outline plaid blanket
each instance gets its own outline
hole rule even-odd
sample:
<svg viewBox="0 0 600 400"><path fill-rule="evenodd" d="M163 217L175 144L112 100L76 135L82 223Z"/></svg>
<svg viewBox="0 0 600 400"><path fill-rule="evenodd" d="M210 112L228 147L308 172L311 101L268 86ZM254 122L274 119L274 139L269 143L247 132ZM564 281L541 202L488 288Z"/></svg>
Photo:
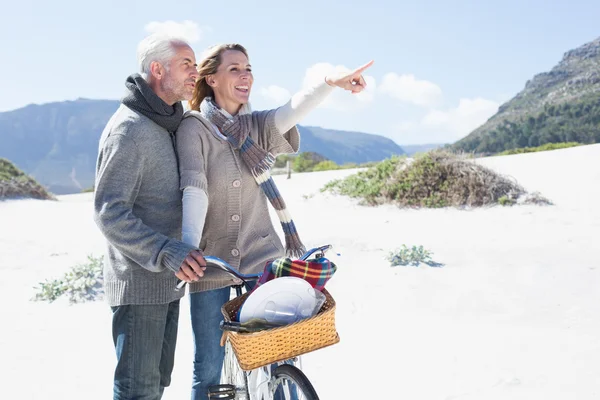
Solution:
<svg viewBox="0 0 600 400"><path fill-rule="evenodd" d="M302 278L309 282L315 289L322 290L327 282L333 275L337 269L337 266L326 258L321 258L304 261L300 260L293 260L289 258L279 258L267 263L263 274L256 284L255 289L266 282L278 277L289 276Z"/></svg>

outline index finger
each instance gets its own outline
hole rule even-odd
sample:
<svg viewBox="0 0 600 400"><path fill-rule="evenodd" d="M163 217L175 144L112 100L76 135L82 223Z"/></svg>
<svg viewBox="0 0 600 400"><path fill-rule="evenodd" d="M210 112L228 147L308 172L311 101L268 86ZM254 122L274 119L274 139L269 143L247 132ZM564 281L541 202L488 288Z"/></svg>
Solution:
<svg viewBox="0 0 600 400"><path fill-rule="evenodd" d="M354 72L355 74L358 73L360 74L373 65L374 61L375 60L372 60L362 66L357 68Z"/></svg>
<svg viewBox="0 0 600 400"><path fill-rule="evenodd" d="M187 267L191 268L195 273L201 277L205 268L201 266L191 253L184 259L186 265L187 263Z"/></svg>
<svg viewBox="0 0 600 400"><path fill-rule="evenodd" d="M203 257L202 253L201 253L197 251L194 251L189 254L201 267L205 267L206 266L206 262L204 258Z"/></svg>

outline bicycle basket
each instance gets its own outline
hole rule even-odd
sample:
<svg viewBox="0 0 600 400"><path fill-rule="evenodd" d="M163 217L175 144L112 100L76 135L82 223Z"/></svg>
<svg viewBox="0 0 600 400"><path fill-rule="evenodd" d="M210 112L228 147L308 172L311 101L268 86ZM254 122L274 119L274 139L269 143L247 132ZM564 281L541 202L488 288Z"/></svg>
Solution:
<svg viewBox="0 0 600 400"><path fill-rule="evenodd" d="M340 339L335 327L335 311L336 305L333 298L327 290L321 290L326 295L326 300L321 309L315 316L281 327L253 333L243 333L224 331L221 341L222 346L229 339L240 365L243 370L247 371L276 362L281 361L325 347L338 343ZM237 312L249 294L245 294L235 298L224 304L221 310L225 320L229 322L235 319Z"/></svg>

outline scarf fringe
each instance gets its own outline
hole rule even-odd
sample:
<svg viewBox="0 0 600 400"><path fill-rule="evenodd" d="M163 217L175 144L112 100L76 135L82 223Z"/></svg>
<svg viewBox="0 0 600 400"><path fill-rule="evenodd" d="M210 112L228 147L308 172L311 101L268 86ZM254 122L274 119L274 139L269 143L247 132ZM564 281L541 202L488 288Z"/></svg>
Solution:
<svg viewBox="0 0 600 400"><path fill-rule="evenodd" d="M301 241L296 229L294 222L291 220L288 222L281 222L282 227L284 231L285 242L286 246L286 253L287 257L294 258L300 258L306 251L305 247Z"/></svg>
<svg viewBox="0 0 600 400"><path fill-rule="evenodd" d="M292 237L285 235L286 247L286 257L293 259L299 259L305 254L306 250L305 246L300 242L299 236Z"/></svg>
<svg viewBox="0 0 600 400"><path fill-rule="evenodd" d="M260 185L261 180L265 179L266 180L270 179L270 170L273 166L275 162L275 157L269 152L266 157L259 161L258 164L251 169L252 174L255 179Z"/></svg>

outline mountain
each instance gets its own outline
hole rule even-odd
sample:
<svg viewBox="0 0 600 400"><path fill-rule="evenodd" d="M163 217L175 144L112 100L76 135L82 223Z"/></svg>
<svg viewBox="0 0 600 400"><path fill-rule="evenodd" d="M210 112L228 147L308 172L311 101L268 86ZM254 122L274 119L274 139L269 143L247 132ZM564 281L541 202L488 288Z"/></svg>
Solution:
<svg viewBox="0 0 600 400"><path fill-rule="evenodd" d="M0 156L8 159L55 194L75 193L93 185L99 137L106 123L118 106L118 101L78 99L79 100L27 106L13 111L0 113Z"/></svg>
<svg viewBox="0 0 600 400"><path fill-rule="evenodd" d="M403 149L390 139L379 135L350 131L341 131L310 126L298 126L301 136L300 152L314 152L322 155L338 164L351 163L356 163L358 164L373 161L380 161L393 155L400 155L405 154Z"/></svg>
<svg viewBox="0 0 600 400"><path fill-rule="evenodd" d="M78 100L51 103L40 105L31 105L12 111L0 113L0 156L8 159L55 194L74 193L93 186L99 137L109 118L119 106L119 102L114 100L102 100L76 99ZM298 126L302 136L300 152L316 152L340 164L383 160L394 154L404 154L403 150L391 140L377 135L355 132L345 132L315 127Z"/></svg>
<svg viewBox="0 0 600 400"><path fill-rule="evenodd" d="M600 38L573 50L567 51L560 62L550 71L538 74L526 83L525 88L509 101L501 106L496 114L485 123L467 136L450 147L456 150L473 151L479 153L493 153L520 147L535 147L546 143L567 142L595 143L600 142Z"/></svg>

